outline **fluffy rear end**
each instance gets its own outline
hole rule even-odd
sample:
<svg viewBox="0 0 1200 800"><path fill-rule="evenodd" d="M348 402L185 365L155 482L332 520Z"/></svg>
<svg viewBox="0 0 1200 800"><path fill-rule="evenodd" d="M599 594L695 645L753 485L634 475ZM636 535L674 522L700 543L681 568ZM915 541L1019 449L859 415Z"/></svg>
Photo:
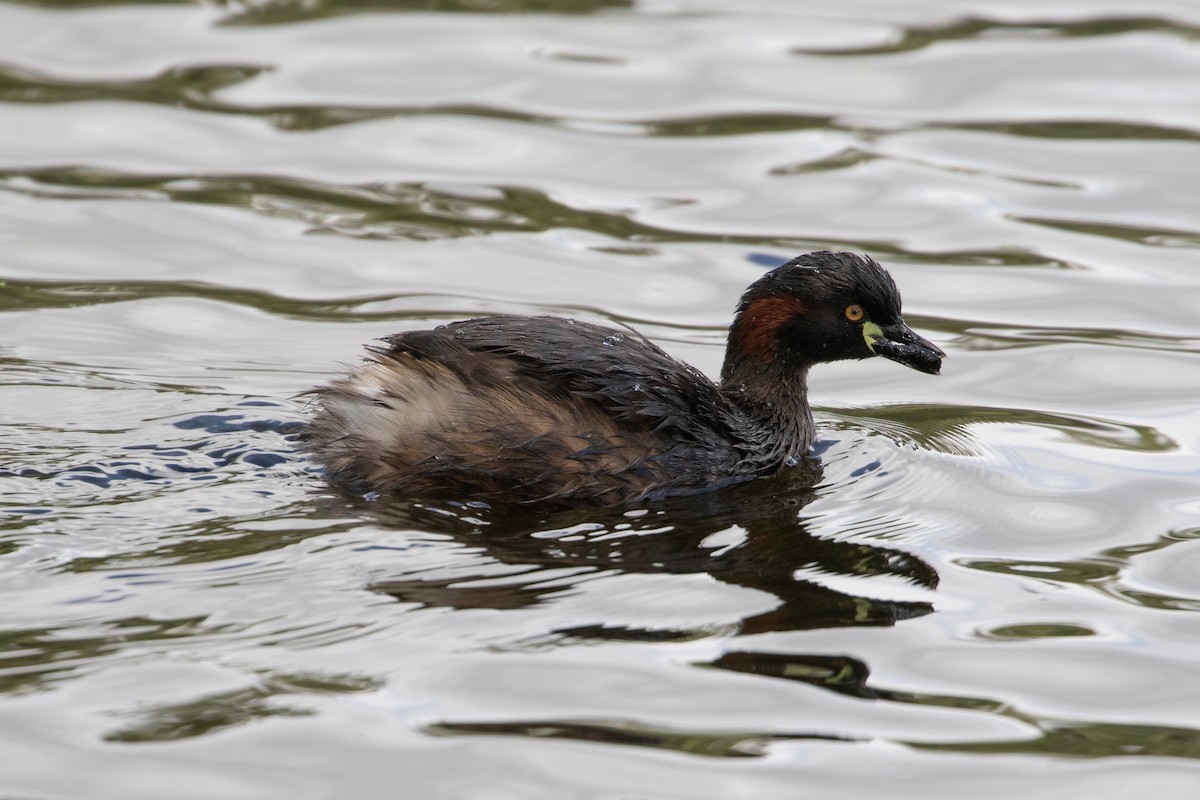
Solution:
<svg viewBox="0 0 1200 800"><path fill-rule="evenodd" d="M613 502L637 496L662 477L652 455L663 445L644 422L615 419L594 402L522 375L509 358L464 350L453 358L426 358L408 351L374 352L372 360L350 374L314 391L321 408L307 431L307 443L335 479L363 484L374 490L409 495L530 501Z"/></svg>

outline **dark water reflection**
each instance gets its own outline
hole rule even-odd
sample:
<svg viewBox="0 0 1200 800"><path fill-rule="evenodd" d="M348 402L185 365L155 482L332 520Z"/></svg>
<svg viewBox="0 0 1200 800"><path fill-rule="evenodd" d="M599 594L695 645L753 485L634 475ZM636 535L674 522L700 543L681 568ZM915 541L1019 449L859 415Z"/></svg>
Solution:
<svg viewBox="0 0 1200 800"><path fill-rule="evenodd" d="M721 582L770 594L778 603L773 610L741 619L731 633L738 635L860 625L887 625L932 611L932 603L887 601L849 595L798 577L798 572L861 577L888 575L929 590L937 587L937 572L919 558L899 550L811 535L800 519L800 511L814 494L797 476L786 477L702 495L670 499L633 512L622 509L560 516L533 524L527 511L512 508L481 525L461 518L461 511L425 508L386 511L375 516L381 521L449 534L454 540L509 568L503 580L395 578L376 583L372 588L409 602L454 608L518 609L571 589L573 580L586 580L598 570L630 574L707 575ZM550 636L621 641L688 639L710 632L670 629L589 626L551 631Z"/></svg>
<svg viewBox="0 0 1200 800"><path fill-rule="evenodd" d="M841 592L805 576L847 576L863 581L880 575L932 593L939 580L933 566L902 550L811 534L801 519L802 508L816 497L812 486L820 471L815 465L793 474L710 493L656 502L643 508L557 513L541 520L524 508L375 504L366 514L382 524L441 533L489 563L476 569L482 578L460 573L443 579L425 572L377 581L370 588L419 607L513 611L549 601L600 575L698 575L772 596L774 607L713 629L655 625L651 611L648 625L589 624L554 627L539 636L536 647L575 647L597 642L663 644L713 636L736 637L824 628L888 626L933 612L933 602L882 599ZM711 732L655 727L636 721L557 719L492 721L443 720L423 726L432 736L499 735L571 740L663 749L710 757L762 756L771 741L851 741L819 730L782 732ZM852 657L815 653L759 651L734 647L715 659L691 665L804 683L854 697L878 699L881 693L867 685L868 665Z"/></svg>

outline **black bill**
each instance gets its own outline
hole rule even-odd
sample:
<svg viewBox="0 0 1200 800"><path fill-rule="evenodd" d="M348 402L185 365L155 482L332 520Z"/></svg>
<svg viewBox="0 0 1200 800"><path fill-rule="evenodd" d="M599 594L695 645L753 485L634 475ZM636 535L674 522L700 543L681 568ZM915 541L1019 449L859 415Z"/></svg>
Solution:
<svg viewBox="0 0 1200 800"><path fill-rule="evenodd" d="M879 355L919 371L930 374L939 374L945 353L934 345L914 332L902 321L885 327L869 324L864 327L864 335L872 351Z"/></svg>

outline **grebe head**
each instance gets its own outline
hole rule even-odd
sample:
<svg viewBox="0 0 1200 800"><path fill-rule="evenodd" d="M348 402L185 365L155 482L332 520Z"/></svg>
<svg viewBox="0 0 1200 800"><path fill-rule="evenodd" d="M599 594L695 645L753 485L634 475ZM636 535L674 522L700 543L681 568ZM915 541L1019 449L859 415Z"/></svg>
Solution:
<svg viewBox="0 0 1200 800"><path fill-rule="evenodd" d="M723 381L744 380L758 368L772 374L781 369L803 373L814 363L882 356L925 373L938 374L944 352L911 330L902 318L899 292L890 275L871 258L850 253L821 251L800 256L765 275L749 287L741 299L729 337Z"/></svg>

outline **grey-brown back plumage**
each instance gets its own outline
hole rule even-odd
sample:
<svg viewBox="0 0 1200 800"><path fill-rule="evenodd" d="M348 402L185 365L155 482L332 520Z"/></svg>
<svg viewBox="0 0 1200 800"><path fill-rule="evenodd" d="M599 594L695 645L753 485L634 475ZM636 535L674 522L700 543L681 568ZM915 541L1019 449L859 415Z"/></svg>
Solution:
<svg viewBox="0 0 1200 800"><path fill-rule="evenodd" d="M315 391L322 408L306 436L334 477L360 480L375 488L410 495L505 497L514 501L614 502L648 494L667 494L707 486L734 472L734 464L750 455L743 437L748 422L707 377L634 333L553 317L489 317L450 324L435 330L402 333L385 339L386 346L372 349L367 365Z"/></svg>

